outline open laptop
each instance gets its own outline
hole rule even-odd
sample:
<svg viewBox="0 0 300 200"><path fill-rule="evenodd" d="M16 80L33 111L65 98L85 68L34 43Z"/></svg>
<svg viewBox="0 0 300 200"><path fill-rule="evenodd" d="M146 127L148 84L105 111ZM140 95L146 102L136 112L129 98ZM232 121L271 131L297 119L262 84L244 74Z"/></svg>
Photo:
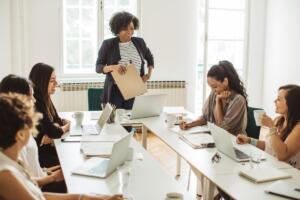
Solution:
<svg viewBox="0 0 300 200"><path fill-rule="evenodd" d="M130 142L132 136L131 132L113 145L112 151L110 159L97 157L93 157L88 160L83 164L71 172L74 174L97 177L101 178L105 178L115 171L117 167L121 165L126 161Z"/></svg>
<svg viewBox="0 0 300 200"><path fill-rule="evenodd" d="M250 161L250 156L249 156L245 153L235 148L233 145L230 133L223 129L219 127L212 123L208 122L208 126L210 130L214 140L216 146L218 150L231 158L239 162L243 162Z"/></svg>
<svg viewBox="0 0 300 200"><path fill-rule="evenodd" d="M96 124L91 124L81 125L83 126L79 127L80 131L79 129L78 131L78 127L71 128L70 135L71 136L86 135L97 135L101 133L101 131L109 118L113 110L112 106L108 103L107 103L100 116Z"/></svg>
<svg viewBox="0 0 300 200"><path fill-rule="evenodd" d="M166 94L152 94L154 95L149 95L137 96L135 99L132 110L129 114L129 119L134 119L150 117L158 116L162 113L163 107L165 103L166 98Z"/></svg>

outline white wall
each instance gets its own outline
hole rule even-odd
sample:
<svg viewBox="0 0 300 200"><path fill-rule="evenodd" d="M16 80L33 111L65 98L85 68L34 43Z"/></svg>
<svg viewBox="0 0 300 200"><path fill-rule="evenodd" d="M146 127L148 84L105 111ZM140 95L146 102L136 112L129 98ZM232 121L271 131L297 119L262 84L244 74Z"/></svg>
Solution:
<svg viewBox="0 0 300 200"><path fill-rule="evenodd" d="M11 42L10 34L11 36L10 17L10 0L1 0L0 3L0 80L5 76L10 73L11 73L11 45L10 40Z"/></svg>
<svg viewBox="0 0 300 200"><path fill-rule="evenodd" d="M300 15L300 0L269 0L267 8L266 31L265 66L264 77L263 104L268 113L274 114L274 105L273 101L276 97L278 87L282 85L291 83L300 85L300 66L299 62L300 54L300 27L299 23Z"/></svg>

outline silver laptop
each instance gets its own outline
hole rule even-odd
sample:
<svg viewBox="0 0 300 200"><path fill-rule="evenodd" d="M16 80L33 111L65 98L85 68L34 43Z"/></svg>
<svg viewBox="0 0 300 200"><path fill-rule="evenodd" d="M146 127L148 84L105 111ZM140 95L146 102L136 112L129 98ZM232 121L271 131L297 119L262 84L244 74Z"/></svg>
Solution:
<svg viewBox="0 0 300 200"><path fill-rule="evenodd" d="M243 162L250 161L250 156L249 156L245 153L235 148L233 145L231 137L231 134L225 130L219 127L212 123L208 122L208 126L210 130L214 140L216 146L218 150L231 158L239 162Z"/></svg>
<svg viewBox="0 0 300 200"><path fill-rule="evenodd" d="M167 95L165 94L153 94L155 95L151 95L137 96L135 99L132 110L129 114L129 119L134 119L150 117L159 116L161 113L163 109Z"/></svg>
<svg viewBox="0 0 300 200"><path fill-rule="evenodd" d="M108 103L107 103L98 120L96 124L89 124L83 125L80 127L77 126L73 126L71 127L70 136L79 136L83 134L84 135L97 135L101 133L101 131L109 118L113 110L112 106Z"/></svg>
<svg viewBox="0 0 300 200"><path fill-rule="evenodd" d="M72 171L73 174L77 174L82 175L103 178L107 177L115 171L117 167L121 165L126 161L130 142L132 135L131 133L130 133L114 144L112 149L112 153L110 159L97 157L93 157L88 160L82 165Z"/></svg>

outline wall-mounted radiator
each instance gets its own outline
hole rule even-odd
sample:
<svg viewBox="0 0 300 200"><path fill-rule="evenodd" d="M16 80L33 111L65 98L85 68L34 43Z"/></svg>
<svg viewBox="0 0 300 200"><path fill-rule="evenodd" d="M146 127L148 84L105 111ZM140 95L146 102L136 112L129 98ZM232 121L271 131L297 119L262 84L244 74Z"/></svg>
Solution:
<svg viewBox="0 0 300 200"><path fill-rule="evenodd" d="M59 111L70 111L81 110L83 111L88 110L88 106L87 89L90 88L103 88L103 83L64 83L60 85L60 89L57 90L54 96L53 100L56 107ZM167 94L166 106L182 106L186 107L186 81L148 81L147 84L148 92L145 94Z"/></svg>

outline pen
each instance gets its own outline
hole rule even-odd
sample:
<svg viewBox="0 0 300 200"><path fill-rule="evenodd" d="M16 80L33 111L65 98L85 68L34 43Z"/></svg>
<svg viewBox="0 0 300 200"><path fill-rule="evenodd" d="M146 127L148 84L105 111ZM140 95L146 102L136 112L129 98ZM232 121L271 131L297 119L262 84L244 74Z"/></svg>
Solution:
<svg viewBox="0 0 300 200"><path fill-rule="evenodd" d="M294 190L298 192L300 192L300 188L295 188Z"/></svg>

